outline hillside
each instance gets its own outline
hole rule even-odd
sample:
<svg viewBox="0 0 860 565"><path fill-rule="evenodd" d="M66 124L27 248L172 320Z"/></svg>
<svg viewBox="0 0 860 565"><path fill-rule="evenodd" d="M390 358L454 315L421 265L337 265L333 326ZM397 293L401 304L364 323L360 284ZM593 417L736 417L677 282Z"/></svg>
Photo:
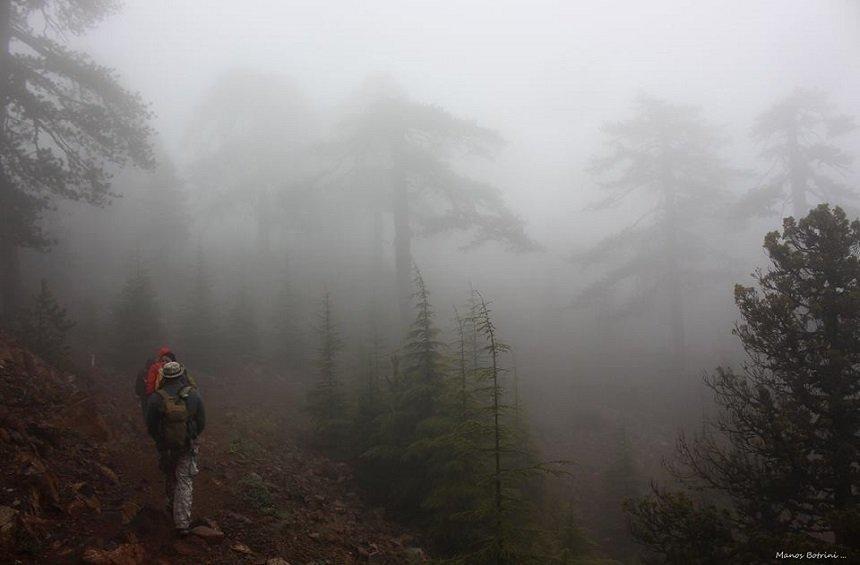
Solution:
<svg viewBox="0 0 860 565"><path fill-rule="evenodd" d="M355 489L349 465L333 462L301 445L295 394L284 380L251 373L219 378L195 375L207 405L208 426L201 442L200 473L195 480L194 516L205 535L177 539L163 507L163 484L152 443L145 434L139 407L131 392L131 375L109 375L97 368L77 375L57 371L4 335L0 336L0 561L23 563L107 563L121 565L147 563L257 563L261 564L386 563L420 562L426 559L412 536L385 519L382 510L365 506Z"/></svg>

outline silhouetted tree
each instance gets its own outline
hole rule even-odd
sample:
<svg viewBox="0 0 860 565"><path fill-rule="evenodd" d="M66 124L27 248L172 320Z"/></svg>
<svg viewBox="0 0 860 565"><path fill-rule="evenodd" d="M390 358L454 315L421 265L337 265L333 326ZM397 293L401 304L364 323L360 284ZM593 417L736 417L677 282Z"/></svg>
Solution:
<svg viewBox="0 0 860 565"><path fill-rule="evenodd" d="M260 336L256 310L253 303L252 298L246 286L242 284L237 293L232 307L229 314L225 331L225 338L226 354L231 357L254 361L260 361Z"/></svg>
<svg viewBox="0 0 860 565"><path fill-rule="evenodd" d="M189 179L206 216L229 221L251 217L256 235L255 248L257 256L264 260L270 256L272 231L293 214L307 210L296 201L310 193L306 189L298 187L299 172L306 168L306 148L312 140L314 122L306 100L296 86L282 76L239 69L222 74L207 92L194 114L188 128L186 138L189 151Z"/></svg>
<svg viewBox="0 0 860 565"><path fill-rule="evenodd" d="M545 563L548 559L545 535L537 527L534 505L526 493L530 482L547 474L560 472L556 466L537 462L529 457L528 448L522 442L524 436L512 428L510 413L503 382L502 356L511 350L509 346L500 340L488 303L476 290L475 307L471 315L484 344L487 365L478 371L479 379L476 394L486 398L475 424L479 439L475 456L482 454L488 461L477 481L487 489L472 510L469 528L474 529L474 544L463 556L466 562L495 564Z"/></svg>
<svg viewBox="0 0 860 565"><path fill-rule="evenodd" d="M355 413L353 427L353 443L355 454L360 455L372 446L379 422L379 418L385 409L385 401L382 395L382 382L384 373L382 343L379 333L374 326L369 333L368 340L363 349L362 356L362 366L357 390L355 394L356 398Z"/></svg>
<svg viewBox="0 0 860 565"><path fill-rule="evenodd" d="M698 502L688 494L656 489L650 497L628 505L636 538L673 562L761 562L773 560L775 552L825 551L856 559L860 554L860 506L857 494L860 463L860 421L857 417L860 377L860 221L849 222L841 209L821 204L801 220L785 219L782 232L767 233L764 244L773 266L766 272L755 272L758 288L735 286L735 299L744 320L734 328L749 358L741 374L723 367L706 380L722 410L718 419L708 423L704 433L693 440L679 439L680 464L672 466L674 474L695 489L715 493L713 502Z"/></svg>
<svg viewBox="0 0 860 565"><path fill-rule="evenodd" d="M438 340L439 331L433 320L433 310L429 300L429 293L417 266L414 270L414 291L412 295L416 316L404 344L404 370L395 374L388 388L390 410L382 415L376 443L365 453L386 476L389 504L415 516L429 485L427 460L431 456L427 440L436 436L439 424L438 419L445 383L445 376L441 349L443 344Z"/></svg>
<svg viewBox="0 0 860 565"><path fill-rule="evenodd" d="M109 356L122 367L141 363L165 340L156 295L148 272L138 265L127 280L113 309L112 318L111 350Z"/></svg>
<svg viewBox="0 0 860 565"><path fill-rule="evenodd" d="M308 407L313 423L316 440L323 446L331 448L339 448L345 431L344 426L347 421L342 386L337 371L337 357L344 346L333 317L331 296L326 291L321 302L317 329L320 340L317 355L318 380L308 396Z"/></svg>
<svg viewBox="0 0 860 565"><path fill-rule="evenodd" d="M664 299L676 372L682 368L685 345L685 287L699 279L706 279L718 253L708 249L702 231L704 221L717 216L731 172L717 153L721 140L702 118L698 108L672 104L652 97L642 96L636 101L636 114L628 120L608 123L602 128L609 144L607 153L592 160L590 172L608 179L599 184L608 195L591 207L595 210L611 208L636 194L651 204L651 208L631 225L606 238L589 251L575 256L572 260L584 266L607 265L607 272L601 279L583 291L578 298L579 303L596 303L608 292L623 290L624 282L636 277L636 287L621 314L626 314L653 302L655 296Z"/></svg>
<svg viewBox="0 0 860 565"><path fill-rule="evenodd" d="M495 132L451 115L441 108L416 102L403 95L391 84L375 84L376 91L368 95L358 111L343 124L344 137L329 148L334 158L350 163L353 183L361 192L360 201L375 210L383 210L393 218L394 254L401 322L404 328L408 326L410 314L410 272L413 262L411 247L414 234L425 236L456 230L473 231L472 247L488 241L500 241L517 250L533 249L535 245L525 234L522 221L507 208L497 188L466 176L457 171L455 165L458 158L469 155L489 156L502 141Z"/></svg>
<svg viewBox="0 0 860 565"><path fill-rule="evenodd" d="M413 387L417 397L411 399L418 411L415 416L419 419L433 413L437 401L442 388L444 375L443 366L442 343L438 339L440 332L433 322L434 313L429 301L429 292L419 269L414 267L414 289L413 298L417 312L405 345L405 359L407 363L406 371L414 381Z"/></svg>
<svg viewBox="0 0 860 565"><path fill-rule="evenodd" d="M178 326L180 333L179 337L183 352L183 356L187 362L203 369L212 369L223 359L222 340L219 326L220 322L216 314L216 305L214 301L211 277L202 250L198 249L189 295L185 300Z"/></svg>
<svg viewBox="0 0 860 565"><path fill-rule="evenodd" d="M122 88L111 70L98 65L85 55L67 48L63 43L68 36L81 35L113 10L115 3L109 0L82 2L63 0L30 1L8 0L0 2L0 298L7 316L14 304L18 280L18 249L24 247L47 249L53 241L40 222L42 214L58 199L82 200L100 206L109 201L111 172L128 161L140 165L150 165L148 111L140 99Z"/></svg>
<svg viewBox="0 0 860 565"><path fill-rule="evenodd" d="M846 204L857 199L857 194L838 177L847 171L852 159L850 155L836 144L836 140L855 130L856 126L851 116L836 114L823 92L799 88L758 117L753 128L753 137L762 147L761 156L769 168L766 180L758 187L750 191L741 204L742 211L748 214L777 214L790 202L794 216L800 218L808 212L810 201Z"/></svg>
<svg viewBox="0 0 860 565"><path fill-rule="evenodd" d="M299 296L292 287L288 272L285 270L282 281L274 302L272 325L274 341L274 359L280 366L294 370L298 370L304 366L305 358L304 338L301 329L303 321L303 311L299 303Z"/></svg>
<svg viewBox="0 0 860 565"><path fill-rule="evenodd" d="M64 368L69 363L69 349L66 339L67 333L75 324L68 316L65 309L60 306L56 298L50 290L45 279L41 279L39 293L33 296L30 305L17 315L16 334L26 346L46 361L60 368Z"/></svg>

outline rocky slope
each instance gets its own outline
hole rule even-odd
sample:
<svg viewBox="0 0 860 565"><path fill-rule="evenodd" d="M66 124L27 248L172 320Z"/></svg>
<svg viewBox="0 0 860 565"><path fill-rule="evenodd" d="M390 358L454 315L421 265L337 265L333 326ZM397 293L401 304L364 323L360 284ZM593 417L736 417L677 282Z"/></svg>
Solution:
<svg viewBox="0 0 860 565"><path fill-rule="evenodd" d="M14 563L102 563L120 565L150 563L234 563L285 564L398 563L419 562L427 559L412 536L386 520L381 510L367 507L356 492L349 465L328 460L301 445L293 391L284 380L252 372L220 378L195 375L207 405L208 426L201 443L200 473L196 479L194 512L198 535L177 539L164 506L163 481L157 467L155 451L144 431L140 408L132 394L131 377L107 374L96 367L76 376L55 370L4 335L0 337L0 561Z"/></svg>

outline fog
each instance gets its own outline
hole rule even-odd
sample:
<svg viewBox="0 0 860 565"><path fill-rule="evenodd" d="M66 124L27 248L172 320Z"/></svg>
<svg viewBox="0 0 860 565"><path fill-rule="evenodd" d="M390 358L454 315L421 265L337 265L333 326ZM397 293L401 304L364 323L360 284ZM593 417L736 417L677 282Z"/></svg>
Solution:
<svg viewBox="0 0 860 565"><path fill-rule="evenodd" d="M252 367L308 390L316 380L319 300L328 293L345 348L337 364L348 392L360 381L370 358L403 355L413 314L412 263L422 272L444 344L454 341L454 306L465 312L474 288L490 301L498 332L515 353L517 381L536 448L546 459L572 459L569 474L546 487L576 507L577 520L600 554L635 563L639 552L626 531L618 494L601 486L624 445L635 464L634 494L645 492L650 478L667 479L660 460L671 455L678 430L695 430L715 406L701 378L719 366L739 366L745 355L732 329L739 317L733 284L751 285L754 268L768 266L762 239L797 209L788 197L761 214L745 209L749 191L767 184L777 161L760 156L768 142L754 136L757 117L798 90L820 93L834 116L860 114L860 3L838 0L526 2L300 1L190 2L132 0L82 35L68 33L63 42L115 72L119 83L150 105L154 169L111 165L113 200L102 208L58 197L38 220L56 242L44 251L21 247L20 305L44 277L77 324L70 334L74 352L124 370L139 365L161 342L170 342L190 365L224 379ZM625 143L604 126L635 119L666 103L666 116L690 116L704 134L669 131L695 153L683 174L708 185L678 208L679 240L671 253L658 238L665 201L643 188L609 187L595 160L612 155ZM143 271L153 282L158 326L118 353L116 335L124 289ZM380 131L421 131L420 145L442 165L402 161ZM835 167L835 177L852 191L842 201L809 192L803 212L826 200L856 216L857 164ZM385 188L398 183L412 182L405 221ZM860 135L851 131L832 142L850 157L860 153ZM601 251L601 242L631 226L645 230ZM477 199L476 208L450 195L460 185ZM611 206L599 205L616 188L622 192ZM612 270L641 258L629 272ZM207 322L188 320L206 310ZM650 143L635 137L633 149Z"/></svg>

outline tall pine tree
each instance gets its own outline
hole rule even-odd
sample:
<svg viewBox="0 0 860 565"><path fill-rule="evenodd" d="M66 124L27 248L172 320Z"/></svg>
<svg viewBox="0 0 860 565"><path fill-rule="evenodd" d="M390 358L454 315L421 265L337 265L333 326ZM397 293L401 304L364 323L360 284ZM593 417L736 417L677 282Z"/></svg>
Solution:
<svg viewBox="0 0 860 565"><path fill-rule="evenodd" d="M709 500L698 500L692 494L655 489L651 496L628 506L637 540L674 562L762 562L772 560L777 552L822 551L856 559L860 556L860 431L860 287L860 221L849 221L842 210L821 204L801 220L785 219L782 232L767 233L764 244L772 264L767 272L756 271L757 288L736 285L735 298L743 319L734 330L749 357L741 373L723 367L706 380L721 409L720 417L708 424L700 438L679 440L679 464L672 467L674 474L694 490L712 493Z"/></svg>
<svg viewBox="0 0 860 565"><path fill-rule="evenodd" d="M768 164L768 174L763 183L749 192L741 203L742 211L748 214L772 214L781 212L789 203L796 219L806 215L811 204L822 201L837 204L856 203L857 192L844 183L843 179L852 161L851 154L837 144L840 139L857 129L853 118L836 112L823 92L799 88L757 117L753 129L753 137L761 146L760 158Z"/></svg>
<svg viewBox="0 0 860 565"><path fill-rule="evenodd" d="M100 206L111 198L111 173L128 162L144 166L151 164L148 121L149 112L138 96L128 92L119 84L113 72L66 46L70 37L81 35L102 20L117 7L112 0L75 1L63 0L5 0L0 3L0 305L8 316L14 306L18 282L18 249L25 248L47 249L53 240L41 221L43 213L58 199L80 200Z"/></svg>

